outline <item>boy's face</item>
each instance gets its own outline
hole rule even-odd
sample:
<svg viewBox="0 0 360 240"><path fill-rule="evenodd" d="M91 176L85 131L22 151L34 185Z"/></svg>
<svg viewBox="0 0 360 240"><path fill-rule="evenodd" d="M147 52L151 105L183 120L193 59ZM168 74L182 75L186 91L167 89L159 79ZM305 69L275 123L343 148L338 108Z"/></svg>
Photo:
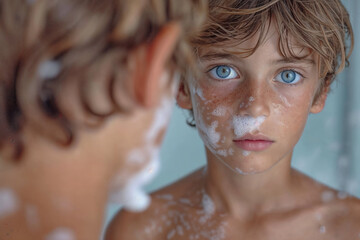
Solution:
<svg viewBox="0 0 360 240"><path fill-rule="evenodd" d="M243 174L249 174L262 172L270 168L284 158L290 159L294 147L301 135L309 114L320 112L324 106L326 95L326 90L316 100L315 97L320 85L317 54L310 54L302 60L283 57L278 48L279 35L272 24L263 44L250 57L243 57L232 52L239 52L253 47L257 40L257 34L252 38L236 46L232 43L221 47L212 47L208 49L199 49L200 61L204 74L201 79L187 79L185 86L189 91L180 91L178 98L179 105L185 108L193 109L197 129L206 146L208 154L221 161L233 170ZM301 47L294 41L290 43L295 53L300 56L304 56L310 52L306 49Z"/></svg>

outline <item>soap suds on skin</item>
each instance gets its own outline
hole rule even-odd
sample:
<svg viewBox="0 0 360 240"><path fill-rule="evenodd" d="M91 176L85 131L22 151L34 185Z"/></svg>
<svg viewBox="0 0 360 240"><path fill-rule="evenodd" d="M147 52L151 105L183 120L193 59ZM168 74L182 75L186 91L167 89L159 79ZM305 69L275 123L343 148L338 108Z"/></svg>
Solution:
<svg viewBox="0 0 360 240"><path fill-rule="evenodd" d="M248 133L250 133L256 130L259 130L259 128L261 125L265 120L265 116L261 116L254 118L250 116L234 116L232 120L233 128L234 128L234 132L237 137L241 137Z"/></svg>
<svg viewBox="0 0 360 240"><path fill-rule="evenodd" d="M201 224L205 224L211 217L215 212L215 206L211 198L210 198L204 191L202 201L203 208L204 212L203 210L204 215L200 217L199 221Z"/></svg>
<svg viewBox="0 0 360 240"><path fill-rule="evenodd" d="M19 202L13 190L4 188L2 189L0 189L0 219L2 219L10 215L15 213L18 210Z"/></svg>
<svg viewBox="0 0 360 240"><path fill-rule="evenodd" d="M110 202L123 205L125 209L136 212L145 210L149 206L150 202L150 198L148 194L141 188L148 183L154 178L158 171L160 167L159 152L158 150L154 150L151 162L141 171L135 175L130 178L127 183L124 187L117 191L113 191L110 196Z"/></svg>
<svg viewBox="0 0 360 240"><path fill-rule="evenodd" d="M111 188L110 197L109 196L110 202L122 205L127 210L136 212L145 210L149 205L151 200L149 195L142 189L144 185L148 184L156 175L158 173L160 166L160 151L159 146L156 146L155 141L160 131L165 128L170 118L173 101L166 98L164 98L161 105L155 113L152 125L146 134L144 140L144 146L130 152L128 156L128 161L134 163L146 163L150 158L150 162L136 174L128 178L125 186L118 186L119 182L122 182L123 176L120 174L114 178Z"/></svg>
<svg viewBox="0 0 360 240"><path fill-rule="evenodd" d="M243 151L242 154L244 156L249 156L251 152L249 151Z"/></svg>
<svg viewBox="0 0 360 240"><path fill-rule="evenodd" d="M76 240L75 235L73 231L67 228L60 227L56 229L48 235L46 236L45 240Z"/></svg>
<svg viewBox="0 0 360 240"><path fill-rule="evenodd" d="M291 107L291 104L289 103L287 98L281 95L280 94L280 98L283 103L288 107Z"/></svg>
<svg viewBox="0 0 360 240"><path fill-rule="evenodd" d="M218 117L223 116L225 115L227 110L226 107L223 106L219 106L217 107L213 110L212 115L213 115Z"/></svg>
<svg viewBox="0 0 360 240"><path fill-rule="evenodd" d="M27 205L25 208L25 215L27 223L30 228L34 230L40 227L40 221L37 208L35 206L31 205Z"/></svg>

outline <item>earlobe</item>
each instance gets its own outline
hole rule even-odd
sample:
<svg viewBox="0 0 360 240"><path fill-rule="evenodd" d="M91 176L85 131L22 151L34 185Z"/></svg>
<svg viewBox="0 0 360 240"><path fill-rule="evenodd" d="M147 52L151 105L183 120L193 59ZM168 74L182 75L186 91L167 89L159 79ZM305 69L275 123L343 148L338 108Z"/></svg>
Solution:
<svg viewBox="0 0 360 240"><path fill-rule="evenodd" d="M314 114L319 113L322 111L325 106L326 101L328 92L329 90L329 86L325 86L322 92L313 103L311 108L310 111L310 112Z"/></svg>
<svg viewBox="0 0 360 240"><path fill-rule="evenodd" d="M166 83L170 86L163 78L166 73L168 62L173 52L180 34L180 27L178 23L169 23L164 26L154 39L153 41L147 44L144 44L136 49L132 54L131 71L133 86L133 91L138 104L144 107L151 107L155 105L161 97L164 86Z"/></svg>
<svg viewBox="0 0 360 240"><path fill-rule="evenodd" d="M184 109L192 109L192 105L190 91L188 86L183 79L180 83L179 88L176 99L179 106Z"/></svg>

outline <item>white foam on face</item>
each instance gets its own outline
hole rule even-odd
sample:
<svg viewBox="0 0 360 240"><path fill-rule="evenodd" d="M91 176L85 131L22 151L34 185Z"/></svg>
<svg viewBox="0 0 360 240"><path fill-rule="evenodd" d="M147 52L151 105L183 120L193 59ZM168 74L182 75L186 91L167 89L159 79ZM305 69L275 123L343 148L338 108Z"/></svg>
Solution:
<svg viewBox="0 0 360 240"><path fill-rule="evenodd" d="M237 137L241 137L248 133L252 133L253 131L258 130L261 125L265 120L265 116L261 116L254 118L250 116L234 116L232 120L233 128L234 128L234 132Z"/></svg>
<svg viewBox="0 0 360 240"><path fill-rule="evenodd" d="M227 150L219 150L217 151L218 155L226 157L227 155Z"/></svg>
<svg viewBox="0 0 360 240"><path fill-rule="evenodd" d="M231 148L228 150L228 153L231 157L234 153L234 150L235 149Z"/></svg>
<svg viewBox="0 0 360 240"><path fill-rule="evenodd" d="M280 98L283 103L288 107L291 107L291 104L289 103L287 98L281 95L280 94Z"/></svg>
<svg viewBox="0 0 360 240"><path fill-rule="evenodd" d="M222 106L218 106L213 110L212 115L213 115L218 117L223 116L225 115L227 110L226 107Z"/></svg>
<svg viewBox="0 0 360 240"><path fill-rule="evenodd" d="M319 229L320 233L324 234L325 232L326 234L326 227L322 225L322 227L321 225Z"/></svg>
<svg viewBox="0 0 360 240"><path fill-rule="evenodd" d="M14 192L10 189L0 189L0 219L4 218L10 215L15 213L18 210L19 202Z"/></svg>
<svg viewBox="0 0 360 240"><path fill-rule="evenodd" d="M200 97L201 100L205 101L208 100L204 97L203 93L203 90L199 87L195 89L196 94Z"/></svg>
<svg viewBox="0 0 360 240"><path fill-rule="evenodd" d="M46 60L48 61L44 61L39 65L38 72L38 76L43 79L51 79L57 77L61 70L61 65L58 61L50 60Z"/></svg>
<svg viewBox="0 0 360 240"><path fill-rule="evenodd" d="M207 129L206 133L211 143L215 146L219 142L220 138L220 135L217 131L216 133L216 129L218 126L218 121L213 121L215 122L212 122L210 127Z"/></svg>
<svg viewBox="0 0 360 240"><path fill-rule="evenodd" d="M66 228L61 227L56 229L48 235L46 236L45 240L76 240L75 235L73 231L67 228Z"/></svg>
<svg viewBox="0 0 360 240"><path fill-rule="evenodd" d="M147 162L149 163L136 174L128 178L125 184L120 184L120 188L119 186L118 179L122 179L121 174L114 179L113 182L112 190L109 198L111 202L122 205L126 210L137 212L145 210L149 205L151 200L149 195L143 190L144 185L148 184L156 175L158 173L160 166L160 148L155 142L159 134L167 125L170 118L173 102L167 98L164 98L160 106L155 113L153 122L147 133L145 135L144 142L144 146L141 147L130 152L128 156L128 161L131 162L143 163Z"/></svg>

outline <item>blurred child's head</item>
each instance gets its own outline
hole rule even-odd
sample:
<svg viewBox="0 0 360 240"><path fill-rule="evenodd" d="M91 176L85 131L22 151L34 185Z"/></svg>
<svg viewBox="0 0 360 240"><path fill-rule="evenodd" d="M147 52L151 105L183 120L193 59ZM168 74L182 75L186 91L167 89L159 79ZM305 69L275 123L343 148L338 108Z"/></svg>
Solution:
<svg viewBox="0 0 360 240"><path fill-rule="evenodd" d="M206 11L206 0L188 0L184 1L170 0L5 0L0 2L0 42L2 49L0 53L0 142L4 158L21 159L29 153L38 135L44 141L52 142L58 149L71 144L75 148L86 144L89 152L96 151L106 159L114 160L114 170L121 169L126 173L121 179L127 179L135 170L139 170L150 161L151 155L156 155L154 148L158 146L167 122L166 117L173 94L176 72L192 62L191 48L188 44L188 38L199 26L204 19ZM131 167L125 167L129 162L136 163ZM121 186L125 181L119 180Z"/></svg>
<svg viewBox="0 0 360 240"><path fill-rule="evenodd" d="M181 86L178 96L178 102L181 107L189 109L194 116L196 125L209 153L237 172L246 174L261 172L273 166L282 159L290 156L294 147L301 135L309 113L317 113L323 109L329 87L337 73L343 69L347 62L353 46L352 30L347 11L339 1L333 0L294 1L290 0L246 1L238 0L209 0L209 17L204 29L192 42L197 53L203 74L198 77L188 77Z"/></svg>

